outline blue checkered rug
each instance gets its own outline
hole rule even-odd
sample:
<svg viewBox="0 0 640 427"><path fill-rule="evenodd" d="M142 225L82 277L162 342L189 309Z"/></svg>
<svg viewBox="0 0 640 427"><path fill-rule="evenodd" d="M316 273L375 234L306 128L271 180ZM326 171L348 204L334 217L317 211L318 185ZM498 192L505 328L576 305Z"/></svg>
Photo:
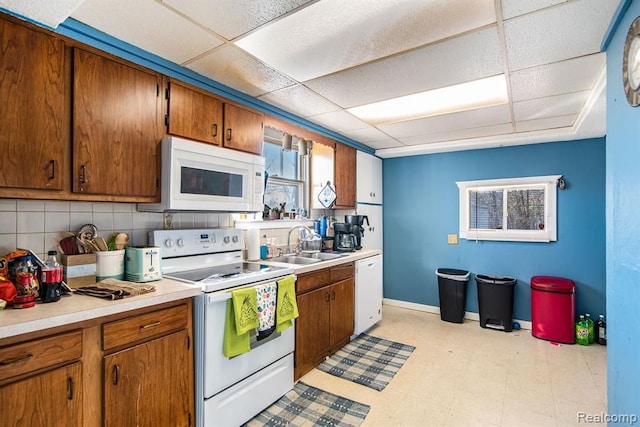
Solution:
<svg viewBox="0 0 640 427"><path fill-rule="evenodd" d="M269 407L249 421L242 427L275 426L283 426L296 427L312 425L323 426L354 427L359 426L364 420L370 409L369 405L365 405L302 383L298 382L293 389Z"/></svg>
<svg viewBox="0 0 640 427"><path fill-rule="evenodd" d="M361 334L319 365L318 369L338 377L346 379L380 391L384 389L415 349L415 347L375 337L365 334Z"/></svg>

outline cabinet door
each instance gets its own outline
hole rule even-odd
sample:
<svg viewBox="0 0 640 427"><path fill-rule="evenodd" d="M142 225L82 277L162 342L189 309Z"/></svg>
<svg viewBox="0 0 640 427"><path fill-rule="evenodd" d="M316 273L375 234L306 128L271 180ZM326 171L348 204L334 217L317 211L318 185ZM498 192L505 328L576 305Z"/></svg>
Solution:
<svg viewBox="0 0 640 427"><path fill-rule="evenodd" d="M382 160L379 158L364 152L358 151L357 156L357 202L364 203L383 204L382 191Z"/></svg>
<svg viewBox="0 0 640 427"><path fill-rule="evenodd" d="M224 104L224 115L225 131L223 143L224 147L261 155L262 153L262 144L264 135L263 130L263 115L258 113L241 108L231 104Z"/></svg>
<svg viewBox="0 0 640 427"><path fill-rule="evenodd" d="M76 48L74 54L73 153L73 191L82 193L127 196L155 197L157 184L157 147L160 141L159 122L159 75L141 70Z"/></svg>
<svg viewBox="0 0 640 427"><path fill-rule="evenodd" d="M379 205L374 205L358 204L357 209L357 213L360 215L366 215L368 219L368 226L366 221L363 226L363 236L361 240L361 244L364 249L383 249L383 207Z"/></svg>
<svg viewBox="0 0 640 427"><path fill-rule="evenodd" d="M295 378L296 380L319 364L324 358L329 345L330 336L329 325L329 316L330 294L329 287L323 287L323 288L297 296L297 301L299 316L295 321L296 335L295 358Z"/></svg>
<svg viewBox="0 0 640 427"><path fill-rule="evenodd" d="M191 376L187 374L191 368L189 361L188 336L185 330L104 357L104 426L157 426L161 425L188 426L191 418L193 397L193 385L190 380Z"/></svg>
<svg viewBox="0 0 640 427"><path fill-rule="evenodd" d="M64 43L60 40L7 21L0 20L0 43L2 50L0 57L0 70L2 74L0 81L0 97L3 101L0 106L0 187L35 189L49 189L60 190L63 186L63 172L66 168L64 154L68 152L64 136L68 134L68 119L65 115L64 88Z"/></svg>
<svg viewBox="0 0 640 427"><path fill-rule="evenodd" d="M354 330L354 296L355 292L354 285L355 283L353 278L349 278L341 281L330 286L331 301L330 314L330 347L334 349L347 343Z"/></svg>
<svg viewBox="0 0 640 427"><path fill-rule="evenodd" d="M218 99L187 87L177 82L172 81L169 85L168 115L167 132L170 134L209 143L216 145L221 145L222 137L223 102Z"/></svg>
<svg viewBox="0 0 640 427"><path fill-rule="evenodd" d="M0 388L0 412L3 426L45 427L56 426L82 426L82 369L81 362L63 367L10 384Z"/></svg>
<svg viewBox="0 0 640 427"><path fill-rule="evenodd" d="M356 200L356 149L345 145L337 143L335 149L335 172L336 200L334 208L355 208Z"/></svg>

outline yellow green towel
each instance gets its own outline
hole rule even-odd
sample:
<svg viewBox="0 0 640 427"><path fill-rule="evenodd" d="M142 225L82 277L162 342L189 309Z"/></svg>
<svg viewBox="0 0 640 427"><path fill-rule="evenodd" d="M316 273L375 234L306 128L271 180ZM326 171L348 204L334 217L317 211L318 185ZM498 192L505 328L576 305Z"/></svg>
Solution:
<svg viewBox="0 0 640 427"><path fill-rule="evenodd" d="M288 276L276 282L278 283L276 310L276 331L280 332L285 330L293 325L292 320L299 316L296 300L295 287L295 281L293 276Z"/></svg>
<svg viewBox="0 0 640 427"><path fill-rule="evenodd" d="M251 330L259 328L259 321L257 303L257 293L255 288L251 287L231 291L232 296L235 320L237 334L240 335L247 333Z"/></svg>
<svg viewBox="0 0 640 427"><path fill-rule="evenodd" d="M235 290L231 292L232 296L227 302L223 342L223 355L226 357L233 357L250 351L250 330L258 328L259 324L257 306L257 294L255 288L245 288L243 289Z"/></svg>
<svg viewBox="0 0 640 427"><path fill-rule="evenodd" d="M236 356L250 351L250 339L249 332L241 335L237 334L236 329L234 310L232 299L227 300L225 323L223 343L223 355L228 358Z"/></svg>

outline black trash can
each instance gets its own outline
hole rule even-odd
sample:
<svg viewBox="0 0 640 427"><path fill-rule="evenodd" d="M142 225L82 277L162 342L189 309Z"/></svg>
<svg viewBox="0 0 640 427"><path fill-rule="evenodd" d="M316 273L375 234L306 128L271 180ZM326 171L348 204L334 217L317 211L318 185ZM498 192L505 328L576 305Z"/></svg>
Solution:
<svg viewBox="0 0 640 427"><path fill-rule="evenodd" d="M511 332L513 324L513 311L514 289L518 279L510 277L485 275L475 275L478 289L478 297L480 324L481 328L502 329L506 332Z"/></svg>
<svg viewBox="0 0 640 427"><path fill-rule="evenodd" d="M445 268L440 268L435 271L438 278L439 297L441 320L456 323L463 323L465 311L466 293L467 284L469 277L469 272L464 270Z"/></svg>

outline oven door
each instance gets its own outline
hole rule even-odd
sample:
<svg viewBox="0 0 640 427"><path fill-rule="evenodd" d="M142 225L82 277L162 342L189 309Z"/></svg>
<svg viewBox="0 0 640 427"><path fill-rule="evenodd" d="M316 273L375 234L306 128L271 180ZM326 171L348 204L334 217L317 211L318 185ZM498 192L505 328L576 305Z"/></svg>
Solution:
<svg viewBox="0 0 640 427"><path fill-rule="evenodd" d="M223 356L223 342L227 300L231 298L231 292L204 293L203 304L203 315L200 322L196 321L196 337L203 337L202 364L204 382L203 387L203 396L207 399L256 372L264 368L294 351L295 341L295 328L292 327L280 333L274 331L269 337L258 341L253 331L251 338L251 351L235 357L227 358ZM266 282L253 283L249 286L255 286Z"/></svg>

